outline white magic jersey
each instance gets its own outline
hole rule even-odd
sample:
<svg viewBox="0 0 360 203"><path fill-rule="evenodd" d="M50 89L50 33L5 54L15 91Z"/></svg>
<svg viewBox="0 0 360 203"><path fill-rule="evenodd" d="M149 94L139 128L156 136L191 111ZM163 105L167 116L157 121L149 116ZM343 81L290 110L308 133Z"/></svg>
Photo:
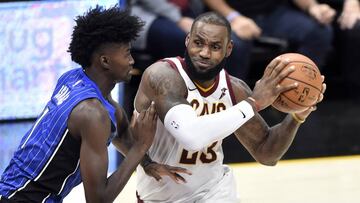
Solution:
<svg viewBox="0 0 360 203"><path fill-rule="evenodd" d="M185 168L192 172L192 176L180 174L186 179L187 183L176 183L168 177L163 177L161 181L157 182L154 178L145 174L141 166L137 167L137 191L140 198L146 202L194 202L205 197L209 191L222 181L224 174L222 140L217 141L199 151L188 151L178 142L174 138L165 128L162 122L158 120L157 125L156 134L152 145L149 150L149 156L156 162L173 166L177 166ZM226 72L222 70L217 77L214 85L208 92L203 92L196 87L185 71L183 66L184 62L182 58L165 58L173 68L177 69L185 82L188 89L188 93L187 100L196 111L199 116L213 113L221 111L233 106L233 98L232 90L229 79ZM197 135L193 134L193 139L197 139Z"/></svg>

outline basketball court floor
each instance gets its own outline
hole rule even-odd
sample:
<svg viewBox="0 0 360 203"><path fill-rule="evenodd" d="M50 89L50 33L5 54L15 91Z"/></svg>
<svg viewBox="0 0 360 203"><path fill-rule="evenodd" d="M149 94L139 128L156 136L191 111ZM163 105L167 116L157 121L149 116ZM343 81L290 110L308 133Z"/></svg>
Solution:
<svg viewBox="0 0 360 203"><path fill-rule="evenodd" d="M323 158L288 160L281 161L274 167L263 166L257 163L252 163L234 164L230 165L233 169L235 174L238 186L238 192L242 203L360 203L360 155L355 156L350 156ZM122 192L115 201L115 203L136 203L135 192L135 184L136 174L134 174ZM85 202L82 184L74 189L64 201L65 203L76 202Z"/></svg>

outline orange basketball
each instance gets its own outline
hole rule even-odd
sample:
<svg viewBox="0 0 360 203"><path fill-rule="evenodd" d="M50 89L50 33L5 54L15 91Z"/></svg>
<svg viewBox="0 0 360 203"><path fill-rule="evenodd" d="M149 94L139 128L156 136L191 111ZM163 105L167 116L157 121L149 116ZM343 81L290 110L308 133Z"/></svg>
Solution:
<svg viewBox="0 0 360 203"><path fill-rule="evenodd" d="M322 86L322 81L321 74L317 66L312 60L305 56L300 54L294 53L287 53L279 56L283 58L288 58L290 61L286 68L291 66L295 66L295 71L289 74L285 79L280 82L280 85L284 85L291 84L297 82L299 87L282 93L279 96L272 105L273 107L282 112L286 113L290 113L299 112L304 110L309 107L313 106L317 101L321 92Z"/></svg>

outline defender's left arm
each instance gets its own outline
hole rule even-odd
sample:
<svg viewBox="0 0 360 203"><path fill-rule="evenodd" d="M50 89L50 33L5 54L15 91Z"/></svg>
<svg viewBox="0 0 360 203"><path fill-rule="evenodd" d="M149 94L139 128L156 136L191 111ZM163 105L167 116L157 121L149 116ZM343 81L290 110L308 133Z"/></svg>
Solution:
<svg viewBox="0 0 360 203"><path fill-rule="evenodd" d="M123 108L115 101L110 97L112 96L108 96L108 100L113 107L115 107L116 111L115 112L115 116L117 121L116 125L117 129L117 134L112 141L112 143L120 153L121 153L125 156L132 145L134 141L132 137L131 132L129 126L129 121L125 112Z"/></svg>
<svg viewBox="0 0 360 203"><path fill-rule="evenodd" d="M110 103L117 109L115 114L117 121L117 126L118 132L117 136L113 139L112 143L117 149L121 153L126 157L134 142L131 131L129 125L129 121L126 113L124 109L115 101L110 97L109 98ZM168 176L174 181L178 183L183 182L187 181L179 174L184 173L191 175L191 173L184 168L171 166L162 164L155 162L146 154L145 154L140 164L148 175L153 177L160 182L163 176ZM137 116L133 114L132 116Z"/></svg>

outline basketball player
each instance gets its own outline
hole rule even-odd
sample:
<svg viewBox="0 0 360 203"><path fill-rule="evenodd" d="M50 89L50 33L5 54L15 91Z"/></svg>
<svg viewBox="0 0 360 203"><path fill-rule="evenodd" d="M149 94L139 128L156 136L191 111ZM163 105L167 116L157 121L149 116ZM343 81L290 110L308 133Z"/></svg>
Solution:
<svg viewBox="0 0 360 203"><path fill-rule="evenodd" d="M286 116L282 122L275 126L269 127L258 112L273 103L280 93L297 87L297 83L286 86L280 86L278 82L295 70L293 67L285 68L288 63L287 59L279 58L275 59L267 66L263 76L257 83L253 91L242 81L227 74L224 70L227 58L231 53L233 44L230 38L231 29L228 21L218 14L210 12L203 14L196 18L190 32L185 41L186 47L185 58L167 58L152 65L144 72L135 100L135 109L142 112L153 100L159 117L155 138L148 152L149 158L156 162L186 168L193 175L181 174L186 182L180 184L173 181L168 177L159 177L157 170L158 165L148 162L144 168L137 167L137 186L138 198L146 202L168 202L177 203L184 202L188 203L197 202L237 202L236 187L232 172L228 166L223 165L223 151L221 145L223 139L233 133L257 161L266 165L274 165L280 160L291 144L300 125L316 107L311 107L302 112ZM318 103L322 100L324 94L321 94ZM326 87L323 83L323 93Z"/></svg>
<svg viewBox="0 0 360 203"><path fill-rule="evenodd" d="M128 81L131 77L131 71L134 61L130 53L130 42L136 38L143 24L137 17L132 16L126 11L121 11L117 6L107 9L98 6L90 10L83 16L77 17L69 49L72 59L83 67L65 72L58 81L53 94L42 113L33 126L23 138L9 165L1 176L0 185L0 202L62 202L63 198L77 185L82 181L84 185L85 194L87 202L112 202L121 191L152 142L155 131L157 117L155 112L154 103L143 109L137 119L133 119L129 130L129 124L124 112L119 105L112 100L110 93L116 83L122 81ZM132 132L134 141L132 146L126 152L127 156L117 170L107 179L108 160L107 146L111 141L117 148L122 148L124 138L130 137Z"/></svg>

